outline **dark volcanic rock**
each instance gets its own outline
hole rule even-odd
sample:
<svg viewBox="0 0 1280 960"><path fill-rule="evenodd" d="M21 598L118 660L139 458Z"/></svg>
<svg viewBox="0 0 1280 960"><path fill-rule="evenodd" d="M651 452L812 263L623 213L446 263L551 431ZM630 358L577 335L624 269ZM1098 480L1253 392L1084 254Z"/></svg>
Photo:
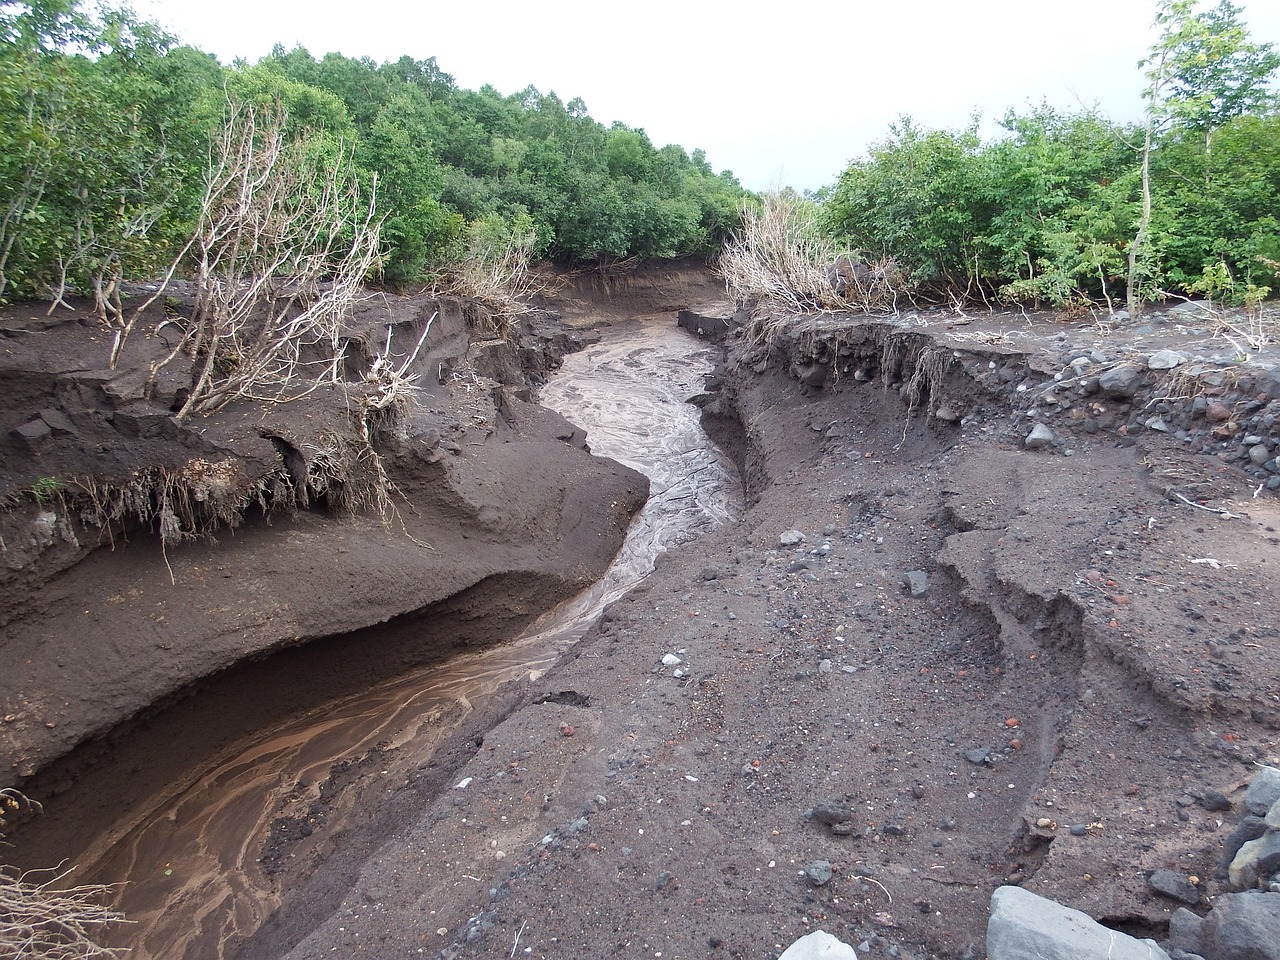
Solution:
<svg viewBox="0 0 1280 960"><path fill-rule="evenodd" d="M1148 880L1149 885L1154 891L1188 905L1195 905L1200 899L1200 891L1185 876L1170 870L1160 870L1153 873Z"/></svg>

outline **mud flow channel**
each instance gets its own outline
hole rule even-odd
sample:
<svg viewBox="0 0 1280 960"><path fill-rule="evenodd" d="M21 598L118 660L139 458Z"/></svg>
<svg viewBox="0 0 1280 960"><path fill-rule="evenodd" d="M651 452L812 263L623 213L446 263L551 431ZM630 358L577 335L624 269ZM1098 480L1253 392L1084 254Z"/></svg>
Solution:
<svg viewBox="0 0 1280 960"><path fill-rule="evenodd" d="M631 324L606 332L599 343L566 358L560 373L542 390L541 401L586 430L592 451L626 463L651 477L651 499L635 520L617 558L601 582L542 617L526 634L506 644L416 671L278 725L208 763L200 774L139 805L75 859L84 869L78 876L103 882L125 881L117 905L134 922L115 936L136 960L220 960L260 926L279 903L281 894L260 862L274 823L289 809L304 809L337 764L377 758L371 772L385 791L430 759L434 750L499 684L522 675L540 675L593 624L604 608L651 573L657 555L741 514L741 486L733 466L702 432L698 409L689 403L717 358L714 350L668 322Z"/></svg>

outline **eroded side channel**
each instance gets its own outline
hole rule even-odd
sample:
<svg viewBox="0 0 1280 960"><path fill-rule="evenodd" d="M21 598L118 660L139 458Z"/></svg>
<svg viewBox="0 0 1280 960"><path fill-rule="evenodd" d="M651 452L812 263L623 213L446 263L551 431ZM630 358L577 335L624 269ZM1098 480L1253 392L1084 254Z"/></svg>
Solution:
<svg viewBox="0 0 1280 960"><path fill-rule="evenodd" d="M651 497L606 576L588 590L540 618L516 640L422 668L273 725L199 767L199 773L132 804L92 838L83 837L73 856L80 878L110 883L125 880L117 904L135 923L116 934L117 945L131 947L133 957L206 960L228 956L279 906L283 892L271 872L281 857L322 857L341 817L318 822L311 815L336 765L361 765L362 799L388 792L429 759L486 697L512 678L544 672L595 620L603 609L650 573L658 555L741 512L740 484L731 465L702 432L698 410L687 402L715 361L715 351L665 322L618 327L589 349L566 358L563 370L543 391L541 401L585 429L593 452L619 460L651 477ZM438 630L442 625L418 624L416 630ZM74 789L60 803L74 804Z"/></svg>

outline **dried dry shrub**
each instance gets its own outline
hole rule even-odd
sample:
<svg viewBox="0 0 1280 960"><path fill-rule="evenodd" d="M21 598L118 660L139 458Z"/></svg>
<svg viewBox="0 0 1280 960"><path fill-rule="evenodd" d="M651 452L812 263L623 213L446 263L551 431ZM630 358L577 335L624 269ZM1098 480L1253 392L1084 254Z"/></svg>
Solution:
<svg viewBox="0 0 1280 960"><path fill-rule="evenodd" d="M322 383L337 382L341 362L340 327L378 261L381 220L376 217L374 192L362 195L347 147L327 143L315 135L285 136L287 117L283 107L261 108L234 103L211 160L195 236L184 254L194 257L197 296L193 320L172 352L152 367L150 383L163 366L184 353L195 361L192 388L177 417L214 412L237 398L281 402L304 396Z"/></svg>
<svg viewBox="0 0 1280 960"><path fill-rule="evenodd" d="M898 298L905 285L900 270L890 258L870 264L855 253L842 248L821 229L817 204L789 192L766 194L758 205L749 202L742 210L743 229L729 241L719 260L718 271L738 306L752 311L751 335L771 341L795 316L826 312L859 313L886 316L896 312Z"/></svg>
<svg viewBox="0 0 1280 960"><path fill-rule="evenodd" d="M533 257L537 241L532 222L509 224L499 218L486 218L473 224L466 256L446 277L441 291L473 300L485 307L489 314L479 332L482 336L509 339L515 331L518 318L532 309L528 301L547 290L548 280L533 269Z"/></svg>
<svg viewBox="0 0 1280 960"><path fill-rule="evenodd" d="M10 866L0 866L0 955L29 958L33 960L86 960L124 956L126 949L101 947L98 937L109 927L126 921L122 914L103 905L101 901L111 896L115 889L110 885L90 884L67 887L59 886L69 871L48 870L20 871ZM11 787L0 790L0 837L6 824L5 816L25 809L38 810L39 806Z"/></svg>

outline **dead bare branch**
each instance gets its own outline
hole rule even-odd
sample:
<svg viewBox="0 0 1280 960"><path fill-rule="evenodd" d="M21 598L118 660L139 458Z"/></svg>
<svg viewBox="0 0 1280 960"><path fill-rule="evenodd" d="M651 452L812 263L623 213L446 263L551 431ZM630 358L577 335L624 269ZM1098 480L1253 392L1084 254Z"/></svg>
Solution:
<svg viewBox="0 0 1280 960"><path fill-rule="evenodd" d="M377 261L381 222L375 214L375 191L362 198L347 149L339 143L336 157L325 157L323 144L313 136L285 137L286 114L281 106L259 110L247 105L234 105L211 161L196 234L189 251L194 251L197 295L192 325L171 353L152 366L150 383L161 368L185 352L195 363L191 392L176 416L181 419L193 413L212 413L240 397L278 403L296 399L338 378L341 361L340 327Z"/></svg>
<svg viewBox="0 0 1280 960"><path fill-rule="evenodd" d="M71 871L59 869L24 871L0 865L0 945L16 951L13 956L39 958L43 960L88 960L124 956L126 949L101 947L97 938L107 927L127 921L122 914L100 903L116 891L111 885L89 884L67 887L60 885ZM0 831L5 825L5 816L25 809L38 811L41 806L13 788L0 788Z"/></svg>

